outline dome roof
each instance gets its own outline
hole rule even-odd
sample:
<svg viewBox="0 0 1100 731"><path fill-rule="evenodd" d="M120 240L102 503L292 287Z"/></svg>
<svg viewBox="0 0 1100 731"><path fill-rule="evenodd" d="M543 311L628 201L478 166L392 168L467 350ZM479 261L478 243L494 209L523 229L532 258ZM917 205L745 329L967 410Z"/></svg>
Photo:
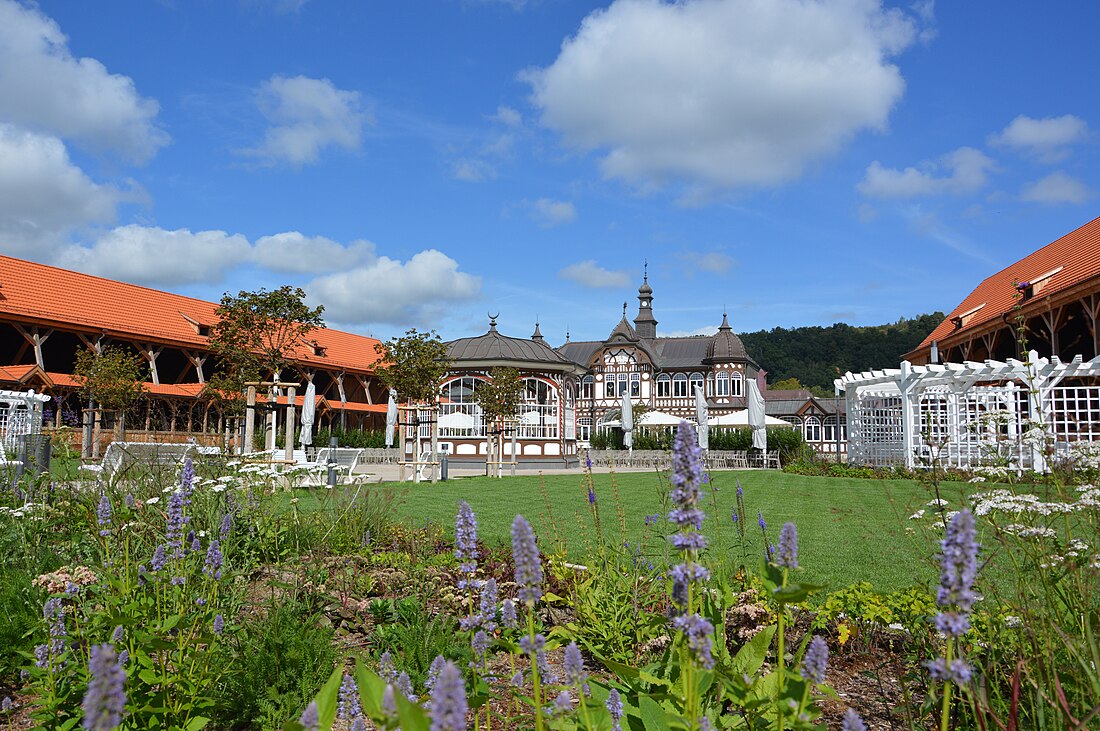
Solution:
<svg viewBox="0 0 1100 731"><path fill-rule="evenodd" d="M652 295L653 289L648 285L648 281L646 279L639 288L639 294L644 295Z"/></svg>
<svg viewBox="0 0 1100 731"><path fill-rule="evenodd" d="M488 332L480 336L458 339L447 343L448 356L456 367L469 366L509 365L515 367L527 367L557 370L572 370L575 364L547 345L544 341L509 337L497 332L495 319L492 319Z"/></svg>
<svg viewBox="0 0 1100 731"><path fill-rule="evenodd" d="M724 312L723 320L718 332L710 338L707 349L707 360L713 362L719 362L735 360L747 360L747 355L744 345L741 340L732 330Z"/></svg>

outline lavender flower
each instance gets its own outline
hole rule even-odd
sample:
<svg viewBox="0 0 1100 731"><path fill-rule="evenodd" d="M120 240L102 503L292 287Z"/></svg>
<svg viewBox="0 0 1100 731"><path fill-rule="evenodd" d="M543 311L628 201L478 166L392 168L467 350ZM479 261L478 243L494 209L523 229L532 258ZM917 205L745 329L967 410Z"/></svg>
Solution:
<svg viewBox="0 0 1100 731"><path fill-rule="evenodd" d="M941 606L956 605L962 613L969 613L976 599L973 583L977 573L977 560L978 546L976 538L974 517L968 508L963 508L952 519L947 528L946 536L942 543L941 583L937 597L937 603Z"/></svg>
<svg viewBox="0 0 1100 731"><path fill-rule="evenodd" d="M224 619L223 615L219 613L215 617L213 621L213 631L216 635L220 636L224 631Z"/></svg>
<svg viewBox="0 0 1100 731"><path fill-rule="evenodd" d="M693 551L698 552L704 550L708 544L707 539L702 534L692 532L674 534L670 537L670 541L677 550L684 551Z"/></svg>
<svg viewBox="0 0 1100 731"><path fill-rule="evenodd" d="M99 535L104 538L110 534L110 530L112 511L110 501L106 493L102 493L97 509L97 523L101 528Z"/></svg>
<svg viewBox="0 0 1100 731"><path fill-rule="evenodd" d="M935 628L948 637L959 637L966 633L970 628L970 621L967 615L954 612L943 612L936 615L933 621Z"/></svg>
<svg viewBox="0 0 1100 731"><path fill-rule="evenodd" d="M497 610L498 586L495 578L490 578L481 584L480 605L481 626L487 631L491 632L495 630L497 626L495 620Z"/></svg>
<svg viewBox="0 0 1100 731"><path fill-rule="evenodd" d="M525 682L524 677L522 671L517 671L512 677L510 681L510 685L515 688L522 688Z"/></svg>
<svg viewBox="0 0 1100 731"><path fill-rule="evenodd" d="M232 530L233 522L233 514L231 511L224 514L221 524L219 534L221 539L223 540L227 539Z"/></svg>
<svg viewBox="0 0 1100 731"><path fill-rule="evenodd" d="M621 731L620 721L623 711L623 704L617 689L612 688L609 692L605 705L610 715L612 722L612 731Z"/></svg>
<svg viewBox="0 0 1100 731"><path fill-rule="evenodd" d="M462 573L471 574L476 573L476 562L479 555L477 547L477 520L470 506L464 501L460 501L458 513L456 517L456 533L454 555L461 563L459 569ZM465 588L463 585L458 588Z"/></svg>
<svg viewBox="0 0 1100 731"><path fill-rule="evenodd" d="M132 493L128 493L125 497L124 501L127 508L133 510L135 506L135 498Z"/></svg>
<svg viewBox="0 0 1100 731"><path fill-rule="evenodd" d="M219 541L215 539L209 545L206 556L203 573L219 581L222 576L223 556L220 550Z"/></svg>
<svg viewBox="0 0 1100 731"><path fill-rule="evenodd" d="M738 511L735 506L731 511L731 518L732 522L736 524L739 523L739 516Z"/></svg>
<svg viewBox="0 0 1100 731"><path fill-rule="evenodd" d="M166 561L166 550L164 545L158 545L154 551L153 557L150 562L150 567L153 572L158 572L164 568Z"/></svg>
<svg viewBox="0 0 1100 731"><path fill-rule="evenodd" d="M758 524L762 531L766 531L766 523L762 516L762 512L758 511Z"/></svg>
<svg viewBox="0 0 1100 731"><path fill-rule="evenodd" d="M184 496L180 491L172 492L168 505L167 514L166 542L174 558L182 558L183 554L183 529L187 522L187 518L184 514Z"/></svg>
<svg viewBox="0 0 1100 731"><path fill-rule="evenodd" d="M828 648L824 639L820 636L815 636L810 642L804 654L800 674L803 679L815 684L823 683L825 678L828 660Z"/></svg>
<svg viewBox="0 0 1100 731"><path fill-rule="evenodd" d="M1 702L0 700L0 711L6 714L11 712L14 708L14 704L9 696L5 696Z"/></svg>
<svg viewBox="0 0 1100 731"><path fill-rule="evenodd" d="M575 642L571 642L566 648L564 658L564 667L565 683L574 686L580 686L584 685L587 675L584 669L583 658L579 649Z"/></svg>
<svg viewBox="0 0 1100 731"><path fill-rule="evenodd" d="M867 731L867 727L857 712L850 707L844 714L842 722L841 731Z"/></svg>
<svg viewBox="0 0 1100 731"><path fill-rule="evenodd" d="M123 625L117 625L113 631L111 637L111 644L117 644L123 641L125 635L125 631Z"/></svg>
<svg viewBox="0 0 1100 731"><path fill-rule="evenodd" d="M472 650L477 661L484 662L485 656L487 652L489 644L489 640L488 636L484 630L478 630L474 635L471 641Z"/></svg>
<svg viewBox="0 0 1100 731"><path fill-rule="evenodd" d="M124 668L128 662L129 658L129 654L128 650L123 649L118 655L118 663L120 667Z"/></svg>
<svg viewBox="0 0 1100 731"><path fill-rule="evenodd" d="M396 701L394 684L387 684L384 689L381 701L381 709L388 715L396 715L398 711Z"/></svg>
<svg viewBox="0 0 1100 731"><path fill-rule="evenodd" d="M520 601L531 607L541 599L543 575L535 536L529 523L521 515L517 515L512 526L513 553L515 568L515 580L518 587L517 595Z"/></svg>
<svg viewBox="0 0 1100 731"><path fill-rule="evenodd" d="M646 526L656 524L662 517L660 513L656 513L651 515L646 515L645 522Z"/></svg>
<svg viewBox="0 0 1100 731"><path fill-rule="evenodd" d="M337 718L344 721L351 721L362 716L362 710L360 704L360 699L357 686L353 678L345 672L338 693Z"/></svg>
<svg viewBox="0 0 1100 731"><path fill-rule="evenodd" d="M190 499L193 491L193 486L195 474L191 457L186 457L181 472L180 489L186 505L190 505L191 501Z"/></svg>
<svg viewBox="0 0 1100 731"><path fill-rule="evenodd" d="M585 463L587 471L592 469L592 463L590 455L587 449L585 452Z"/></svg>
<svg viewBox="0 0 1100 731"><path fill-rule="evenodd" d="M712 654L712 636L714 632L714 627L708 620L697 614L676 617L673 621L673 626L683 632L689 649L698 665L705 669L713 669L714 661Z"/></svg>
<svg viewBox="0 0 1100 731"><path fill-rule="evenodd" d="M562 690L555 699L554 702L552 712L556 714L563 714L572 710L572 699L568 690Z"/></svg>
<svg viewBox="0 0 1100 731"><path fill-rule="evenodd" d="M126 701L125 690L126 672L118 663L118 658L114 649L110 644L92 646L90 651L89 672L91 676L82 704L84 715L83 728L87 731L112 731L120 725Z"/></svg>
<svg viewBox="0 0 1100 731"><path fill-rule="evenodd" d="M403 671L398 675L394 685L405 697L411 701L416 699L416 695L414 691L411 679L407 672Z"/></svg>
<svg viewBox="0 0 1100 731"><path fill-rule="evenodd" d="M798 567L797 556L798 552L797 531L794 522L786 522L781 529L779 537L779 543L775 561L778 566L789 569L794 569Z"/></svg>
<svg viewBox="0 0 1100 731"><path fill-rule="evenodd" d="M311 701L300 717L299 722L306 731L319 731L320 727L319 713L316 701Z"/></svg>
<svg viewBox="0 0 1100 731"><path fill-rule="evenodd" d="M430 694L433 691L439 674L446 660L440 655L433 660L429 668L425 682L425 685Z"/></svg>
<svg viewBox="0 0 1100 731"><path fill-rule="evenodd" d="M518 627L518 623L514 601L510 599L505 599L502 604L501 613L501 619L505 628L514 630Z"/></svg>
<svg viewBox="0 0 1100 731"><path fill-rule="evenodd" d="M397 671L394 664L392 655L388 650L383 652L379 659L379 669L378 673L380 677L388 683L392 683L396 681L397 675Z"/></svg>
<svg viewBox="0 0 1100 731"><path fill-rule="evenodd" d="M192 532L190 539L190 552L197 553L201 551L201 543L198 537Z"/></svg>
<svg viewBox="0 0 1100 731"><path fill-rule="evenodd" d="M457 666L452 662L446 661L440 670L435 687L431 696L431 731L459 731L466 728L465 718L467 709L467 702L463 677Z"/></svg>
<svg viewBox="0 0 1100 731"><path fill-rule="evenodd" d="M954 682L960 686L966 685L972 679L972 669L966 661L961 659L954 659L949 666L944 658L937 658L924 664L933 680L944 682Z"/></svg>
<svg viewBox="0 0 1100 731"><path fill-rule="evenodd" d="M589 485L587 493L588 501L590 505L595 505L597 501L597 497L595 492L593 488Z"/></svg>
<svg viewBox="0 0 1100 731"><path fill-rule="evenodd" d="M695 428L684 419L679 425L673 446L672 457L672 474L670 480L673 488L670 498L679 505L695 504L699 498L699 486L703 472L702 453L696 442Z"/></svg>

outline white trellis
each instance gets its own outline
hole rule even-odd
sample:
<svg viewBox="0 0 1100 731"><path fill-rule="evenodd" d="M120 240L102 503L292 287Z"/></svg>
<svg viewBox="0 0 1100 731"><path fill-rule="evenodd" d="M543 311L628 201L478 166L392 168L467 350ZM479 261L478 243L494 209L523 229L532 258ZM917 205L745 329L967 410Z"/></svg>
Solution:
<svg viewBox="0 0 1100 731"><path fill-rule="evenodd" d="M930 465L933 459L942 465L966 469L989 466L1047 471L1050 452L1057 458L1067 456L1073 444L1100 440L1100 357L1085 362L1080 355L1071 362L1039 357L1033 350L1027 362L1017 360L953 363L915 367L904 360L899 368L845 375L834 382L836 394L845 393L848 424L848 459L850 463L877 466L904 465L911 468Z"/></svg>
<svg viewBox="0 0 1100 731"><path fill-rule="evenodd" d="M43 417L43 406L52 397L35 393L32 389L24 392L0 390L0 452L0 460L4 457L3 452L15 452L18 445L18 438L23 435L41 432Z"/></svg>

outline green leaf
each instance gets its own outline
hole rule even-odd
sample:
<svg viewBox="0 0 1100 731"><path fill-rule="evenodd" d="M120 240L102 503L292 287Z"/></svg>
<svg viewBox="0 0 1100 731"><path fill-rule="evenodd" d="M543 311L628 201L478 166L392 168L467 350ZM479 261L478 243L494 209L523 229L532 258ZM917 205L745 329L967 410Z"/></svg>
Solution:
<svg viewBox="0 0 1100 731"><path fill-rule="evenodd" d="M198 716L191 719L184 728L184 731L199 731L203 728L210 722L209 718Z"/></svg>
<svg viewBox="0 0 1100 731"><path fill-rule="evenodd" d="M421 706L408 701L402 694L398 693L395 698L398 708L398 716L401 728L405 731L428 731L429 727L429 720L427 715Z"/></svg>
<svg viewBox="0 0 1100 731"><path fill-rule="evenodd" d="M777 628L774 624L765 628L744 644L733 659L730 666L730 673L737 676L744 675L752 676L759 671L765 660Z"/></svg>
<svg viewBox="0 0 1100 731"><path fill-rule="evenodd" d="M343 667L337 667L315 698L317 705L320 728L325 731L331 728L337 712L337 701L338 693L343 677Z"/></svg>
<svg viewBox="0 0 1100 731"><path fill-rule="evenodd" d="M181 615L172 615L166 618L165 619L162 624L162 632L168 632L175 628L179 623L181 619Z"/></svg>
<svg viewBox="0 0 1100 731"><path fill-rule="evenodd" d="M779 602L784 604L797 603L804 601L810 594L823 588L825 585L804 584L794 583L773 592L773 597Z"/></svg>
<svg viewBox="0 0 1100 731"><path fill-rule="evenodd" d="M386 715L381 707L381 700L384 693L386 684L381 677L361 664L357 663L355 671L355 677L359 690L361 702L368 716L376 720L381 719Z"/></svg>
<svg viewBox="0 0 1100 731"><path fill-rule="evenodd" d="M648 695L640 695L638 704L639 714L645 727L649 731L655 730L664 731L669 731L669 726L666 712Z"/></svg>

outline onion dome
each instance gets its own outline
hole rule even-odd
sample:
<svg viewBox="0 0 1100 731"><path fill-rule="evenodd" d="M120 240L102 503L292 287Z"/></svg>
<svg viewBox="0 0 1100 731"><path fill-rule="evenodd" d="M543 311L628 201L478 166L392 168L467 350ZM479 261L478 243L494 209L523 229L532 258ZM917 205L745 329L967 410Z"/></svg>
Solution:
<svg viewBox="0 0 1100 731"><path fill-rule="evenodd" d="M723 313L723 320L718 332L709 339L706 358L710 362L725 362L737 360L747 360L747 355L744 345L739 337L732 331L725 313Z"/></svg>

